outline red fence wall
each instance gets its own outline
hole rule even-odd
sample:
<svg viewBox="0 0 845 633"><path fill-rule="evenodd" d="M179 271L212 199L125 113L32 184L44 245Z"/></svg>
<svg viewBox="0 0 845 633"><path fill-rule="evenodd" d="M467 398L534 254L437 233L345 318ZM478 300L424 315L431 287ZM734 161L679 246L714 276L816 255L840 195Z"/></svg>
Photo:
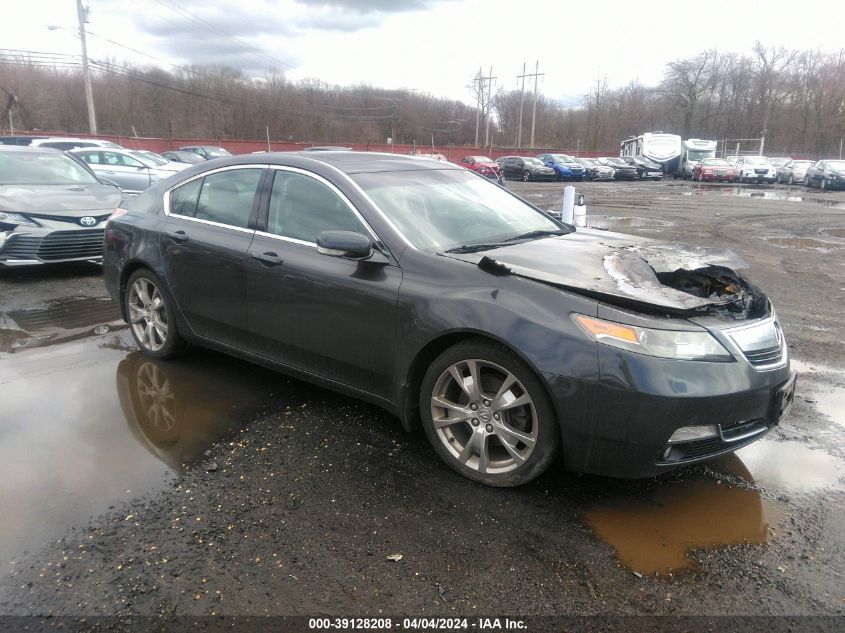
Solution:
<svg viewBox="0 0 845 633"><path fill-rule="evenodd" d="M78 138L95 138L112 141L129 149L143 149L156 152L165 151L187 145L211 145L223 147L233 154L242 154L268 150L267 142L259 140L234 140L183 138L166 139L162 138L143 138L105 134L100 135L41 132L20 132L19 135L56 136L70 136ZM613 156L618 155L618 150L591 152L549 148L515 151L509 148L495 148L489 151L485 151L475 148L444 146L435 146L433 151L431 146L416 145L417 153L441 153L453 162L459 162L466 156L485 154L494 159L506 155L534 156L544 153L562 153L584 157ZM411 154L414 150L414 146L405 144L399 145L360 143L332 143L331 145L349 147L354 150L406 154ZM300 143L271 141L270 146L271 151L299 151L322 143Z"/></svg>

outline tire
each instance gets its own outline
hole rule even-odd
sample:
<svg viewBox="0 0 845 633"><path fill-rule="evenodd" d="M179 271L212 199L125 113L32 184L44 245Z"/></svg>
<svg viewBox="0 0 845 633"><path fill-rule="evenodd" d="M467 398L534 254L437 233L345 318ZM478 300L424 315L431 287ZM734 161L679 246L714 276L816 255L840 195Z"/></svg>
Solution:
<svg viewBox="0 0 845 633"><path fill-rule="evenodd" d="M530 172L526 170L526 171L523 172L522 177L523 182L529 182L530 180Z"/></svg>
<svg viewBox="0 0 845 633"><path fill-rule="evenodd" d="M827 179L823 177L820 181L819 189L823 191L827 190L828 186Z"/></svg>
<svg viewBox="0 0 845 633"><path fill-rule="evenodd" d="M423 379L420 392L420 412L426 435L441 459L457 472L473 480L495 487L512 487L531 481L547 469L560 452L560 437L554 408L538 376L528 365L504 347L483 339L474 338L462 342L444 351L429 367ZM476 376L481 389L477 389L470 378ZM501 388L507 382L510 386L501 394Z"/></svg>
<svg viewBox="0 0 845 633"><path fill-rule="evenodd" d="M150 270L144 268L136 271L129 277L123 299L125 312L129 320L130 330L136 343L144 354L152 358L167 359L178 357L187 349L187 344L178 331L174 311L174 305L161 280Z"/></svg>

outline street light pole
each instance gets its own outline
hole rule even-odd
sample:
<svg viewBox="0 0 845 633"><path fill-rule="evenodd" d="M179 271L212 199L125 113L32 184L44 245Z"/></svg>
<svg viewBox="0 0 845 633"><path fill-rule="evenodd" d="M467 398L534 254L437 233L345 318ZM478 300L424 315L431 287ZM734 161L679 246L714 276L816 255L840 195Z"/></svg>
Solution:
<svg viewBox="0 0 845 633"><path fill-rule="evenodd" d="M82 0L76 0L79 29L79 35L81 43L82 63L85 94L86 98L88 115L90 134L97 134L97 127L88 60L85 24L86 18L86 11L83 7Z"/></svg>

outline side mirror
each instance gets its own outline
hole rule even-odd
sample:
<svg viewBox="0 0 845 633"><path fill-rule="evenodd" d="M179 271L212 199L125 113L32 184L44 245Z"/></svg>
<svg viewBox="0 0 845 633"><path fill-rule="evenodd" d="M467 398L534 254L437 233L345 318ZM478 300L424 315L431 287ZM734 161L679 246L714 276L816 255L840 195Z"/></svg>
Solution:
<svg viewBox="0 0 845 633"><path fill-rule="evenodd" d="M335 257L340 257L352 259L365 259L371 256L373 249L373 244L371 239L360 233L350 231L328 230L320 233L317 237L318 252L324 255Z"/></svg>

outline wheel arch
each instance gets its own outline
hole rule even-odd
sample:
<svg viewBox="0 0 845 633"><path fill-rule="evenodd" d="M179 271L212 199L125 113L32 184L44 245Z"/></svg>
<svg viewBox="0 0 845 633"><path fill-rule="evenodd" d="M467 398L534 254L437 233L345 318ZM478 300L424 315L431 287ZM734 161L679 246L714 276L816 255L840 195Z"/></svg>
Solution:
<svg viewBox="0 0 845 633"><path fill-rule="evenodd" d="M480 339L501 346L525 363L536 375L552 405L556 418L560 415L550 388L542 373L522 352L504 340L488 332L470 329L458 329L440 333L417 351L409 365L400 389L400 418L403 428L410 433L422 427L419 409L419 393L426 370L435 359L448 348L470 339ZM560 426L559 419L555 419L556 425Z"/></svg>

